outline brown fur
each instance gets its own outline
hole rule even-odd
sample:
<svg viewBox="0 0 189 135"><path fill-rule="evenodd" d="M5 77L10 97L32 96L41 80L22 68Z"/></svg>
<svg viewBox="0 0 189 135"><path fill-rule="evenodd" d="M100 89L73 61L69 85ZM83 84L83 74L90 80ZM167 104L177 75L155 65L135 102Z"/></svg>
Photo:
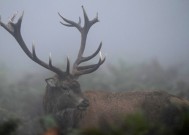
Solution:
<svg viewBox="0 0 189 135"><path fill-rule="evenodd" d="M164 92L157 91L149 92L120 92L114 93L114 92L92 91L88 91L90 92L85 92L85 96L89 99L90 105L83 115L83 119L80 121L79 126L81 128L90 128L99 127L100 123L102 120L108 122L109 124L113 124L118 123L125 117L129 114L138 112L142 112L147 118L147 119L152 120L163 122L167 125L171 123L173 126L173 124L177 125L178 123L174 119L184 111L183 107L189 107L189 101L180 98L173 95L168 94ZM166 118L169 117L171 118Z"/></svg>

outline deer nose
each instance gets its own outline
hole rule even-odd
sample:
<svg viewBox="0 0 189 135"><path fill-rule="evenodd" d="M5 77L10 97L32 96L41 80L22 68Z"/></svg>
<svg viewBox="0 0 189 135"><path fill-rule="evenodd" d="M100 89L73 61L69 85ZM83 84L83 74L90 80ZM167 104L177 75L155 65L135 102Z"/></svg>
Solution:
<svg viewBox="0 0 189 135"><path fill-rule="evenodd" d="M89 105L89 100L85 99L83 99L79 105L76 107L80 110L86 110Z"/></svg>

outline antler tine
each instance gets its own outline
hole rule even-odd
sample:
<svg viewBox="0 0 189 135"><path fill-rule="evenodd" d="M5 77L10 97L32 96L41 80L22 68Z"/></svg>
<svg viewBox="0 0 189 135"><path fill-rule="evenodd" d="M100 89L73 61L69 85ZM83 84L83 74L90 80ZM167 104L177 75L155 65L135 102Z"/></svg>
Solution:
<svg viewBox="0 0 189 135"><path fill-rule="evenodd" d="M32 43L32 57L37 58L35 49L34 40Z"/></svg>
<svg viewBox="0 0 189 135"><path fill-rule="evenodd" d="M93 58L98 54L101 49L102 45L102 41L99 46L95 52L91 55L87 57L82 57L79 63L79 64L83 62L87 61Z"/></svg>
<svg viewBox="0 0 189 135"><path fill-rule="evenodd" d="M49 66L52 67L52 56L50 52L49 55Z"/></svg>
<svg viewBox="0 0 189 135"><path fill-rule="evenodd" d="M16 11L12 16L11 18L10 16L9 22L13 22L15 18L18 13L18 11Z"/></svg>
<svg viewBox="0 0 189 135"><path fill-rule="evenodd" d="M105 61L106 57L102 58L104 59L100 58L97 64L93 64L84 66L80 66L76 68L79 70L86 70L87 68L87 70L90 69L94 68L95 67L98 65L98 66L102 65ZM95 68L95 69L96 69L97 68Z"/></svg>
<svg viewBox="0 0 189 135"><path fill-rule="evenodd" d="M13 35L13 38L16 34L16 33L20 31L22 21L24 13L24 11L23 11L21 16L19 18L17 22L18 23L13 23L13 22L15 18L18 13L17 12L13 14L11 18L9 20L7 24L4 24L4 23L0 21L0 25L12 35Z"/></svg>
<svg viewBox="0 0 189 135"><path fill-rule="evenodd" d="M83 4L82 7L84 18L85 22L88 23L89 21L88 15L87 14L85 10Z"/></svg>
<svg viewBox="0 0 189 135"><path fill-rule="evenodd" d="M81 30L82 29L80 23L81 25L81 20L79 17L79 22L77 23L68 19L64 18L59 12L58 15L67 23L69 24L66 24L62 22L60 22L61 24L69 27L76 27L80 32Z"/></svg>
<svg viewBox="0 0 189 135"><path fill-rule="evenodd" d="M70 74L70 61L68 55L67 58L67 64L66 73L69 74Z"/></svg>
<svg viewBox="0 0 189 135"><path fill-rule="evenodd" d="M79 17L78 25L82 26L81 25L81 18Z"/></svg>
<svg viewBox="0 0 189 135"><path fill-rule="evenodd" d="M50 71L54 72L60 76L62 76L66 75L66 73L62 71L58 68L53 66L52 63L51 55L49 58L49 64L48 64L44 62L38 58L35 51L35 46L33 42L32 45L32 52L30 52L30 51L26 45L22 37L21 33L20 29L21 31L21 26L24 13L23 11L21 15L16 23L13 22L17 14L17 13L12 16L8 23L9 24L4 24L4 23L0 21L0 25L12 35L16 40L22 49L29 58L40 65L47 69L52 70Z"/></svg>
<svg viewBox="0 0 189 135"><path fill-rule="evenodd" d="M93 64L85 66L78 66L76 71L75 71L74 75L77 77L84 74L88 74L94 72L95 71L105 62L106 58L104 55L104 59L101 53L101 50L99 53L100 56L99 61L97 64Z"/></svg>
<svg viewBox="0 0 189 135"><path fill-rule="evenodd" d="M84 27L83 27L86 32L88 32L91 26L97 22L99 22L98 17L98 12L96 16L93 20L90 21L86 12L84 8L84 6L82 6L83 13L85 22Z"/></svg>

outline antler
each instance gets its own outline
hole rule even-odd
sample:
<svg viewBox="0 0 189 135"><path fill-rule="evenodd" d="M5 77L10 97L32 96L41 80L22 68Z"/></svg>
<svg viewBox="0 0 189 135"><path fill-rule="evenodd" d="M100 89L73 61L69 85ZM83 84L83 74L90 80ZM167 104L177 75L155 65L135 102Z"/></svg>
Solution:
<svg viewBox="0 0 189 135"><path fill-rule="evenodd" d="M9 20L7 24L4 24L0 19L0 25L12 35L16 40L20 46L27 56L35 62L44 67L47 69L48 69L60 76L64 76L69 74L69 69L70 65L69 63L69 59L67 59L67 68L66 72L61 71L59 68L55 67L52 64L52 62L51 53L49 57L49 62L48 64L44 62L37 57L34 44L32 44L32 52L30 52L30 51L27 47L22 37L21 33L20 29L21 31L21 25L24 13L23 11L21 15L16 23L13 23L13 22L15 18L18 13L17 11Z"/></svg>
<svg viewBox="0 0 189 135"><path fill-rule="evenodd" d="M100 50L102 46L102 41L99 46L95 52L89 56L85 57L83 55L85 49L87 36L88 32L92 25L99 21L98 18L98 13L97 15L93 20L89 20L88 16L87 15L83 6L82 6L84 17L84 25L82 28L81 23L81 18L79 18L79 22L77 23L73 21L69 20L65 18L59 14L59 15L66 23L66 24L62 22L60 23L62 24L69 27L75 27L80 31L81 35L81 44L79 52L76 60L73 65L72 73L70 74L70 65L69 58L67 58L67 67L66 72L64 72L58 68L52 65L52 62L51 53L49 57L49 62L48 64L44 62L37 57L34 44L32 44L32 52L29 50L24 41L21 34L21 25L24 13L24 11L16 23L13 22L18 12L15 13L9 20L7 24L5 24L2 22L0 17L0 25L12 35L16 40L22 49L29 58L40 65L56 73L58 76L63 77L64 77L68 75L73 75L72 76L77 78L78 77L81 75L90 73L95 71L104 63L105 59L105 56L103 59L101 51ZM90 65L84 66L78 66L82 63L88 61L96 56L99 52L100 57L98 62L99 63Z"/></svg>
<svg viewBox="0 0 189 135"><path fill-rule="evenodd" d="M58 12L59 16L67 23L59 22L62 24L69 27L76 27L79 31L81 35L81 44L79 52L76 60L73 65L72 75L75 77L77 77L81 75L90 73L95 71L104 63L105 59L105 57L103 58L101 53L100 50L102 46L102 41L100 44L98 48L94 53L89 56L85 57L83 55L85 49L87 36L88 32L92 25L100 21L98 19L98 13L97 15L93 20L89 20L89 19L83 6L82 7L82 8L84 16L84 25L82 28L81 23L81 19L79 16L79 22L77 23L73 21L69 20L65 18L59 13ZM99 60L97 64L95 64L84 66L78 66L82 63L88 61L96 56L99 52L100 56Z"/></svg>

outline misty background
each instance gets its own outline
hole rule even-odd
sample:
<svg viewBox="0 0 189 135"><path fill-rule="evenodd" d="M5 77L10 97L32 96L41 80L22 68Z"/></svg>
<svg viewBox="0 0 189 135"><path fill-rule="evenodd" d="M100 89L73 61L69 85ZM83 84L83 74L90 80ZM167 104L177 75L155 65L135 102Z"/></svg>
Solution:
<svg viewBox="0 0 189 135"><path fill-rule="evenodd" d="M74 28L69 28L64 26L59 23L61 20L57 13L60 12L65 17L77 22L79 17L83 17L81 6L84 6L90 19L93 19L98 12L100 22L94 25L90 31L88 36L85 54L88 55L95 51L101 41L103 42L102 52L106 55L107 59L105 64L117 62L120 58L130 63L147 61L153 59L158 59L164 66L176 64L187 65L189 62L188 58L189 54L189 0L157 0L153 1L149 0L121 0L117 1L113 0L97 0L93 1L87 0L58 0L54 1L48 0L35 0L31 1L27 0L7 0L0 2L0 13L2 22L7 22L11 15L17 11L19 11L18 18L24 10L24 16L21 29L23 37L29 49L31 48L33 40L35 44L37 55L45 61L48 61L49 52L51 52L54 65L62 65L66 63L66 56L70 56L72 64L79 50L80 42L80 33ZM24 72L33 72L41 70L45 70L32 61L25 55L12 36L2 28L0 28L0 60L1 64L5 64L8 69L13 73L15 72L21 74Z"/></svg>
<svg viewBox="0 0 189 135"><path fill-rule="evenodd" d="M72 28L66 27L60 24L61 19L58 15L58 11L63 16L68 19L78 22L80 16L83 25L83 15L81 6L83 5L88 15L89 19L93 19L98 14L100 22L95 24L90 30L88 36L84 55L87 56L93 53L98 47L102 40L102 52L106 57L105 63L95 72L89 75L85 75L79 79L83 90L99 90L128 91L137 90L141 91L160 90L166 91L180 96L189 99L189 6L189 0L96 0L4 0L0 0L0 14L2 22L7 23L11 16L17 11L19 12L15 21L15 23L20 16L23 10L24 14L21 30L22 35L29 49L32 50L32 42L35 43L36 52L38 57L47 63L51 51L53 65L65 70L66 58L68 55L72 64L75 60L80 46L80 34L76 28ZM7 118L8 115L12 114L29 121L35 118L43 115L43 111L42 102L45 91L45 83L44 79L51 77L55 74L45 69L29 59L12 36L0 26L0 125L2 119ZM85 64L98 62L98 56Z"/></svg>

